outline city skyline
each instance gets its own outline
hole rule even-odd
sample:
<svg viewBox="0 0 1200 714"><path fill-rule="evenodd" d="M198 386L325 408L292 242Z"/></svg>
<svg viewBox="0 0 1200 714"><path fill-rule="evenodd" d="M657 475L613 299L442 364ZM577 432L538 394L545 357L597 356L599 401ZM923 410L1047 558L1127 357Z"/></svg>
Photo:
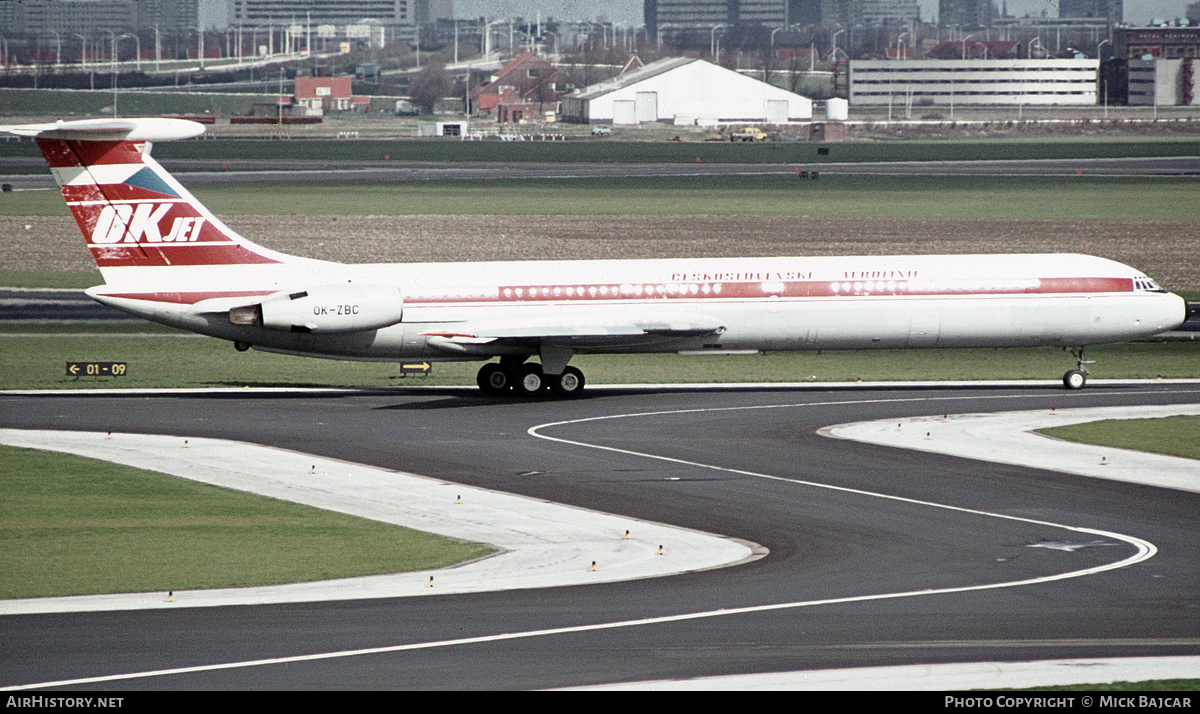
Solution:
<svg viewBox="0 0 1200 714"><path fill-rule="evenodd" d="M540 11L543 18L551 17L558 20L595 20L600 16L613 23L622 22L636 26L643 24L643 0L609 0L605 3L583 2L576 0L454 0L454 13L459 18L490 17L494 18L518 16L534 20ZM1125 22L1135 25L1146 25L1153 18L1168 19L1185 16L1186 7L1192 0L1124 0ZM1016 17L1037 16L1044 8L1051 18L1057 16L1057 0L1007 0L1009 14ZM217 15L222 0L200 0L203 25L210 26L218 24ZM920 0L922 21L931 22L937 15L938 0ZM1005 0L994 0L998 6Z"/></svg>
<svg viewBox="0 0 1200 714"><path fill-rule="evenodd" d="M535 20L539 10L543 16L563 20L594 20L601 16L612 22L623 22L639 25L643 23L642 0L613 0L600 4L575 0L454 0L455 13L459 18L478 17L498 17L519 16ZM1153 18L1168 19L1185 16L1186 7L1192 0L1124 0L1125 19L1128 24L1145 25ZM1007 0L1009 14L1016 17L1037 16L1045 9L1051 18L1057 16L1057 0ZM928 22L937 16L937 0L920 0L922 20ZM1003 0L995 0L996 5L1002 4Z"/></svg>

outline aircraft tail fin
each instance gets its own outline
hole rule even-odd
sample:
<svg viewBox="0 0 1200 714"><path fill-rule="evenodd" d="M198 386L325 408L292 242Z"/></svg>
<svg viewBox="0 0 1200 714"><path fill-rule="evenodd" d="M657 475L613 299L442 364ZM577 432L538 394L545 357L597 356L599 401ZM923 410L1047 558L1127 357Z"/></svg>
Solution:
<svg viewBox="0 0 1200 714"><path fill-rule="evenodd" d="M278 264L302 260L258 246L231 230L150 156L153 142L192 138L204 132L203 125L185 120L161 119L102 119L0 127L1 131L35 138L102 273L110 284L125 268Z"/></svg>

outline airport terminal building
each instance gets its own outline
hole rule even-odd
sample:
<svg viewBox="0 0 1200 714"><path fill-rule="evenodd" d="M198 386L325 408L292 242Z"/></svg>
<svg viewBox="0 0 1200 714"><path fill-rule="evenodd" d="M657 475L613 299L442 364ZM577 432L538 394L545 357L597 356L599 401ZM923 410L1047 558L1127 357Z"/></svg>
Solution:
<svg viewBox="0 0 1200 714"><path fill-rule="evenodd" d="M973 60L856 60L849 63L849 102L851 106L907 105L916 106L996 105L1097 105L1099 60L1093 59L1013 59Z"/></svg>

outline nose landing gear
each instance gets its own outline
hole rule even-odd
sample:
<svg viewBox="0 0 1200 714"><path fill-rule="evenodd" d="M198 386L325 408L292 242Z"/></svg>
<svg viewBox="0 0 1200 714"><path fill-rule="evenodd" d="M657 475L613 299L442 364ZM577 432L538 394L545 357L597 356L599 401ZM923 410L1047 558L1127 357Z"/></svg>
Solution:
<svg viewBox="0 0 1200 714"><path fill-rule="evenodd" d="M1069 350L1076 359L1077 363L1077 369L1066 372L1063 377L1063 383L1065 388L1071 390L1081 389L1085 386L1088 373L1086 365L1095 363L1094 361L1084 359L1084 347Z"/></svg>

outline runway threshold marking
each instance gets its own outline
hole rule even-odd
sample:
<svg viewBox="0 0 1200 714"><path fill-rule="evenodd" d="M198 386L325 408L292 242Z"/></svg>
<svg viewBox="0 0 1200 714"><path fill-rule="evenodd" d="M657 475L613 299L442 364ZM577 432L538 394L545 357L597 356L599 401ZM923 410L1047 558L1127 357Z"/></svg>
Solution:
<svg viewBox="0 0 1200 714"><path fill-rule="evenodd" d="M795 404L683 409L600 416L542 424L529 428L526 433L544 440L765 479L786 482L940 509L1047 526L1120 540L1133 546L1136 552L1125 560L1075 571L1008 582L769 604L630 620L418 643L165 669L0 687L0 691L16 691L29 689L81 685L265 666L384 654L625 628L819 606L960 593L1027 586L1074 578L1126 567L1149 559L1158 552L1152 543L1135 537L1099 530L989 512L748 471L558 438L538 433L540 429L594 421L676 414L875 403L895 403L923 401L979 400L979 396L946 397L799 403ZM1029 395L997 395L983 399L1006 399L1025 398Z"/></svg>

